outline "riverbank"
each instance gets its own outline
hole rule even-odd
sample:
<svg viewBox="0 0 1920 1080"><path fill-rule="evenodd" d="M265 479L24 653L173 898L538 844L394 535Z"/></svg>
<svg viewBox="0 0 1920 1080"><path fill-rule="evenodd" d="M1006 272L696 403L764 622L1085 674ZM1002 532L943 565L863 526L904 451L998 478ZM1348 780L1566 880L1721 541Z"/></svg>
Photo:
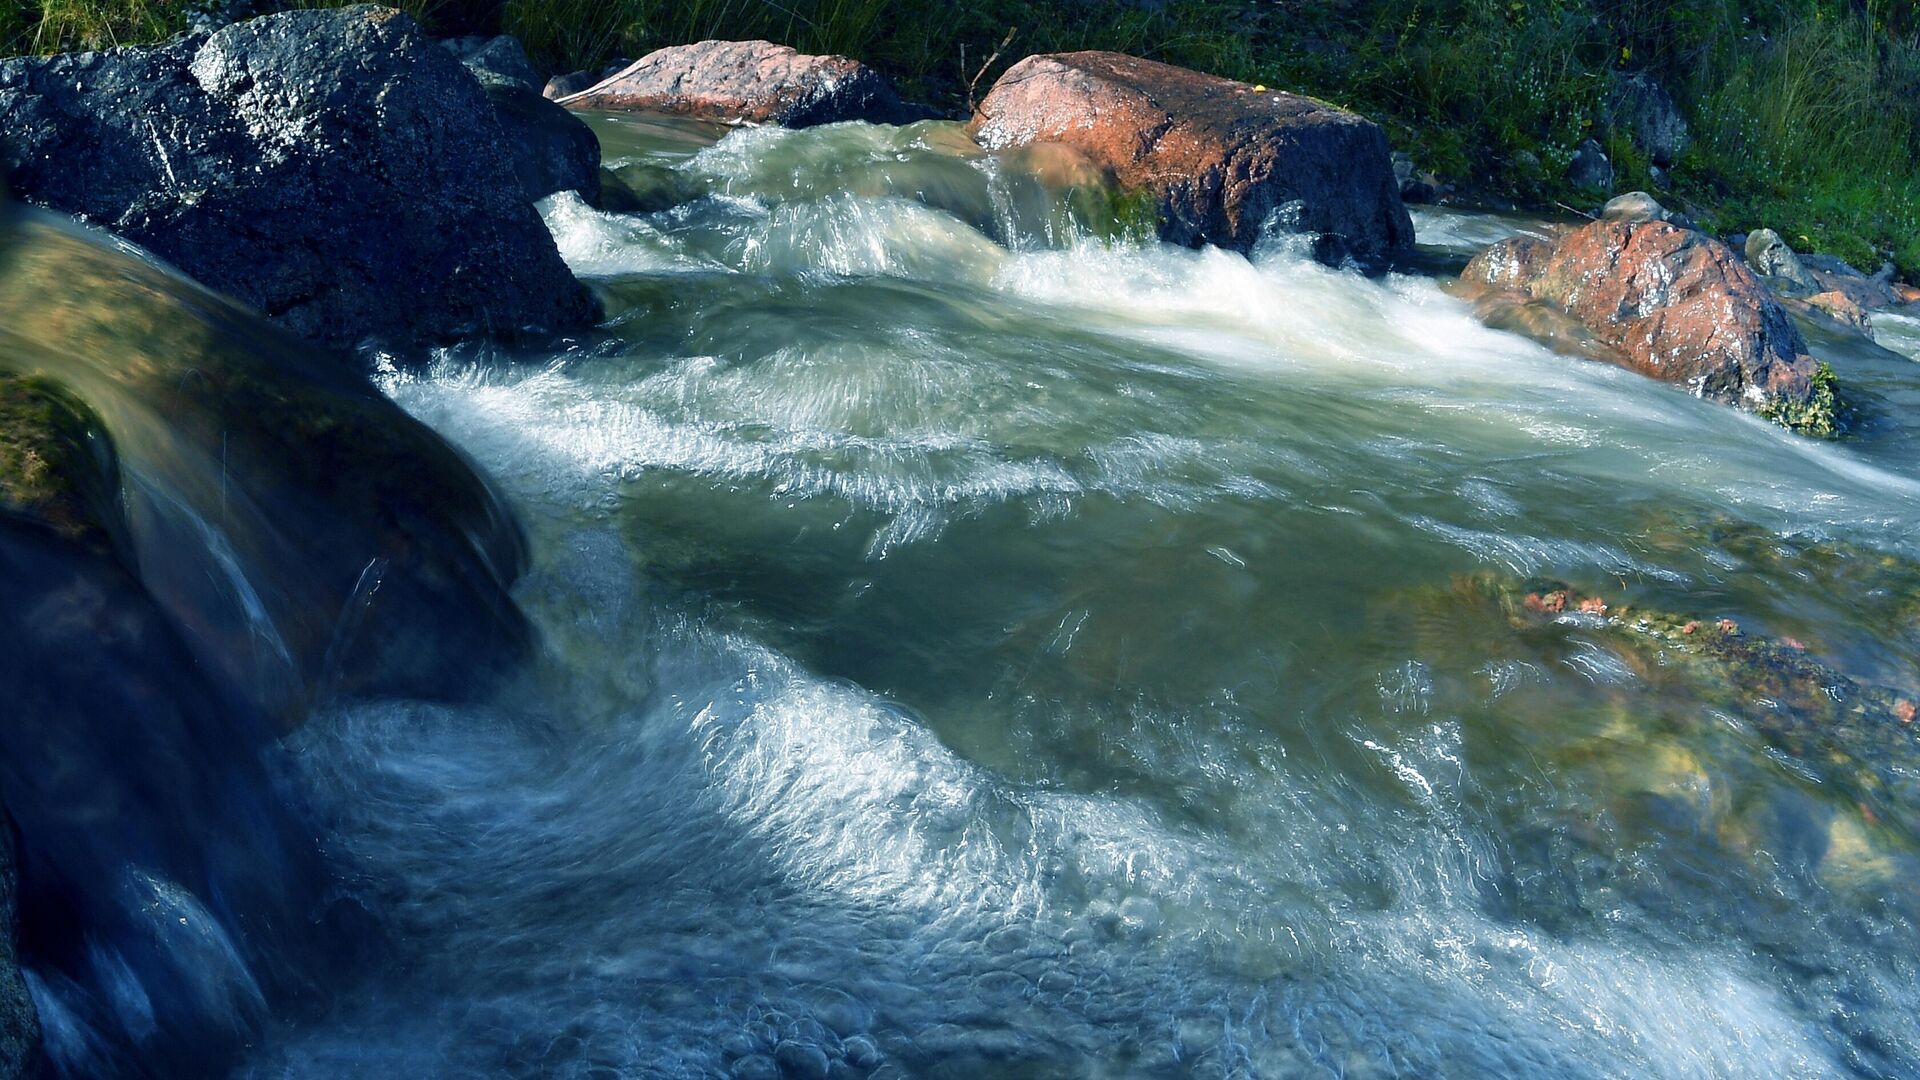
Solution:
<svg viewBox="0 0 1920 1080"><path fill-rule="evenodd" d="M811 51L852 55L892 77L907 95L959 118L999 73L1029 54L1105 48L1321 97L1382 122L1392 144L1470 203L1542 209L1595 208L1605 197L1568 178L1575 156L1590 138L1607 154L1615 191L1651 190L1710 230L1725 234L1772 228L1798 249L1832 254L1871 274L1890 260L1909 282L1920 276L1920 51L1910 4L1707 0L1679 5L1562 0L1547 5L1450 0L1408 6L1371 0L1292 6L1181 0L1115 4L1076 0L990 0L968 5L897 6L874 0L800 0L792 4L652 4L629 0L411 0L401 5L437 34L512 32L550 73L587 69L679 42L765 37ZM0 13L0 52L49 52L158 40L186 27L205 4L168 0L40 0ZM1606 115L1611 88L1629 75L1649 77L1670 92L1691 130L1690 146L1667 166ZM270 6L232 0L217 7L236 15Z"/></svg>

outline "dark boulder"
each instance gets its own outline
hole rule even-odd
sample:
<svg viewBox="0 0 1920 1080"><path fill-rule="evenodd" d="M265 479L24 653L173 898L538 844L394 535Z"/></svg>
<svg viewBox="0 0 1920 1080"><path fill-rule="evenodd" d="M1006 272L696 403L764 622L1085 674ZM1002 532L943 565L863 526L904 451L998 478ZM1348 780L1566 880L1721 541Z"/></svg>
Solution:
<svg viewBox="0 0 1920 1080"><path fill-rule="evenodd" d="M370 338L402 346L478 333L506 335L582 327L596 316L593 298L568 272L513 172L513 156L486 95L455 59L398 11L364 7L283 12L153 47L0 61L0 130L7 132L3 163L22 197L112 229L304 336L334 345L353 345Z"/></svg>
<svg viewBox="0 0 1920 1080"><path fill-rule="evenodd" d="M542 91L543 96L550 100L556 100L574 95L590 88L600 81L601 76L594 73L582 70L555 76L547 81Z"/></svg>
<svg viewBox="0 0 1920 1080"><path fill-rule="evenodd" d="M1615 131L1626 136L1655 166L1669 167L1676 163L1692 142L1687 122L1674 100L1658 82L1643 74L1627 74L1616 76L1602 106L1601 120Z"/></svg>
<svg viewBox="0 0 1920 1080"><path fill-rule="evenodd" d="M598 204L600 192L600 150L597 137L581 119L542 95L538 76L517 39L504 35L491 38L467 38L443 40L442 45L459 58L481 84L510 147L514 172L530 202L560 191L579 191L588 202Z"/></svg>
<svg viewBox="0 0 1920 1080"><path fill-rule="evenodd" d="M1004 73L982 101L969 127L989 151L1035 143L1064 143L1081 151L1127 188L1148 191L1158 203L1163 237L1190 246L1209 244L1248 251L1268 226L1311 236L1317 258L1333 264L1349 259L1375 267L1412 245L1413 232L1382 131L1368 120L1326 103L1116 53L1082 52L1028 57Z"/></svg>
<svg viewBox="0 0 1920 1080"><path fill-rule="evenodd" d="M649 110L721 122L741 121L799 127L854 120L898 124L921 118L921 114L904 104L888 81L866 65L844 57L801 54L792 48L765 41L708 41L660 49L587 89L560 99L568 108L588 110Z"/></svg>
<svg viewBox="0 0 1920 1080"><path fill-rule="evenodd" d="M1605 195L1611 193L1614 183L1614 170L1611 162L1597 141L1589 138L1577 148L1568 166L1567 179L1569 184L1580 191Z"/></svg>
<svg viewBox="0 0 1920 1080"><path fill-rule="evenodd" d="M509 35L473 36L444 39L440 44L471 71L477 74L484 72L534 91L540 90L541 82L537 71L519 40Z"/></svg>
<svg viewBox="0 0 1920 1080"><path fill-rule="evenodd" d="M578 191L590 203L599 203L601 182L601 151L597 137L589 126L572 113L533 90L516 83L481 76L481 83L510 146L514 173L528 200L537 200L560 191Z"/></svg>
<svg viewBox="0 0 1920 1080"><path fill-rule="evenodd" d="M1683 387L1693 394L1772 416L1799 417L1815 398L1817 366L1787 312L1733 251L1712 237L1659 220L1600 220L1562 233L1553 241L1521 236L1496 243L1476 257L1462 273L1461 288L1483 305L1504 295L1547 304L1573 318L1597 338L1600 358ZM1792 426L1819 427L1818 417Z"/></svg>

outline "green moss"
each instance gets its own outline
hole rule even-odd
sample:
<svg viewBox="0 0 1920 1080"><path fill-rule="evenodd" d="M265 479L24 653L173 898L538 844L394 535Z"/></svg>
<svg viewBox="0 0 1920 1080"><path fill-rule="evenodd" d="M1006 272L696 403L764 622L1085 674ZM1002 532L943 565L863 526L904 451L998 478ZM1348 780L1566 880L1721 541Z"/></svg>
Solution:
<svg viewBox="0 0 1920 1080"><path fill-rule="evenodd" d="M1821 362L1811 378L1811 391L1805 403L1775 401L1757 411L1759 415L1800 434L1818 438L1837 438L1845 433L1849 425L1852 410L1838 391L1838 379L1829 364Z"/></svg>
<svg viewBox="0 0 1920 1080"><path fill-rule="evenodd" d="M1087 186L1075 187L1069 198L1070 211L1080 224L1097 237L1111 241L1129 240L1138 241L1157 236L1161 221L1158 201L1152 192L1143 189L1127 190L1114 185Z"/></svg>
<svg viewBox="0 0 1920 1080"><path fill-rule="evenodd" d="M126 550L124 519L121 510L117 459L103 427L90 409L60 385L42 377L0 372L0 513L31 521L65 537L101 550Z"/></svg>

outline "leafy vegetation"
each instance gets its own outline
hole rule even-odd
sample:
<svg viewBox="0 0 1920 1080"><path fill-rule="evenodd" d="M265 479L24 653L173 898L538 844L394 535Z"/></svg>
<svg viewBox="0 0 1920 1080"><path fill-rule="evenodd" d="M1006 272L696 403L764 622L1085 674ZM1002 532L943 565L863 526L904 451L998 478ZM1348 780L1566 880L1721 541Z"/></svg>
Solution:
<svg viewBox="0 0 1920 1080"><path fill-rule="evenodd" d="M1775 402L1760 410L1761 416L1798 433L1818 438L1838 438L1846 432L1852 415L1852 408L1839 394L1838 379L1830 365L1822 361L1811 379L1812 389L1807 401L1799 404Z"/></svg>
<svg viewBox="0 0 1920 1080"><path fill-rule="evenodd" d="M402 0L403 7L441 33L504 30L520 36L538 61L556 70L590 68L672 43L710 38L770 37L804 49L854 55L895 75L909 94L959 109L973 75L1011 27L1018 32L982 84L1025 54L1079 48L1115 49L1324 97L1377 117L1421 165L1473 192L1539 205L1577 199L1560 178L1577 147L1590 136L1603 139L1624 187L1661 188L1644 157L1620 132L1606 133L1597 114L1612 78L1622 72L1650 72L1679 99L1692 122L1695 144L1666 178L1665 196L1710 227L1733 232L1769 225L1799 248L1829 251L1870 271L1891 258L1911 280L1920 274L1920 0L1159 0L980 0L964 5L890 0ZM183 27L193 6L218 0L0 0L0 48L43 52L152 40Z"/></svg>

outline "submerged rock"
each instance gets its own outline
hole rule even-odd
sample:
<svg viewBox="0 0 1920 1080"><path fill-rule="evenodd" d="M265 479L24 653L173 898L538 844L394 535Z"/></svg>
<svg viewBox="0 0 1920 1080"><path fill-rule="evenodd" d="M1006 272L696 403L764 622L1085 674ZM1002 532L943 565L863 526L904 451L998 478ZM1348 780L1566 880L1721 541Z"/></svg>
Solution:
<svg viewBox="0 0 1920 1080"><path fill-rule="evenodd" d="M121 505L119 465L98 416L52 379L0 371L0 512L38 525L89 550L131 563L132 546Z"/></svg>
<svg viewBox="0 0 1920 1080"><path fill-rule="evenodd" d="M749 121L797 128L851 120L894 124L921 118L919 113L905 105L885 78L859 62L844 57L811 55L767 41L705 41L658 50L586 89L558 99L567 108L589 110L648 110L720 122Z"/></svg>
<svg viewBox="0 0 1920 1080"><path fill-rule="evenodd" d="M145 1075L224 1075L275 1004L324 986L367 934L348 908L335 908L312 822L269 775L262 749L318 701L361 694L472 696L528 654L531 632L505 590L525 561L519 531L466 460L335 359L229 301L51 214L0 205L0 642L0 822L18 826L18 863L0 851L0 1076L11 1076L30 1029L9 944L12 871L17 867L23 943L52 1023L44 1050L62 1076L113 1075L135 1060Z"/></svg>
<svg viewBox="0 0 1920 1080"><path fill-rule="evenodd" d="M581 327L596 317L592 297L570 274L513 173L513 154L485 94L450 53L431 42L409 18L390 9L358 7L284 12L151 47L0 61L0 128L9 136L1 153L18 195L107 227L311 339L342 346L371 338L404 345L477 333L500 335Z"/></svg>
<svg viewBox="0 0 1920 1080"><path fill-rule="evenodd" d="M0 209L0 364L13 395L0 408L0 461L28 461L28 468L0 482L0 506L26 507L65 542L100 537L95 549L120 545L106 508L125 491L133 558L140 580L188 633L195 653L232 691L291 723L312 700L340 694L385 693L464 698L527 655L532 633L506 591L525 561L520 531L485 483L456 451L335 359L189 282L20 209ZM132 478L107 490L111 464L92 433L104 430ZM17 418L45 418L40 435L7 436L4 425ZM60 482L33 480L35 459L67 468Z"/></svg>
<svg viewBox="0 0 1920 1080"><path fill-rule="evenodd" d="M1006 72L986 95L970 125L977 139L990 150L1043 142L1067 143L1088 156L1126 187L1147 191L1157 200L1164 238L1185 245L1213 244L1245 251L1270 227L1311 237L1316 258L1332 264L1350 259L1374 268L1411 246L1414 230L1402 201L1385 137L1376 125L1351 112L1314 100L1116 53L1082 52L1028 57Z"/></svg>
<svg viewBox="0 0 1920 1080"><path fill-rule="evenodd" d="M1605 348L1596 356L1685 388L1695 395L1746 408L1815 434L1833 434L1835 404L1821 408L1814 377L1821 371L1786 311L1729 248L1708 236L1661 221L1600 221L1564 232L1554 241L1522 236L1501 241L1476 256L1462 274L1462 289L1481 302L1506 294L1552 305L1588 328Z"/></svg>

